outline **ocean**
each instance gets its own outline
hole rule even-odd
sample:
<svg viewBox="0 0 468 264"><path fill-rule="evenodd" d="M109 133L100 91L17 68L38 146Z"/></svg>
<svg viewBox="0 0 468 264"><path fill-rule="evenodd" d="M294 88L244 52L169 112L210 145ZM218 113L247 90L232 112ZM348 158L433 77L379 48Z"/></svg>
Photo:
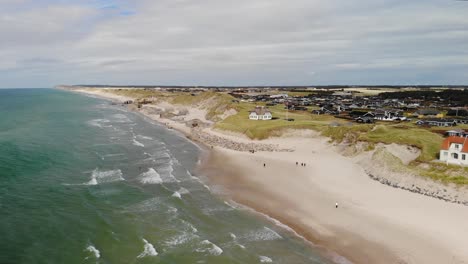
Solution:
<svg viewBox="0 0 468 264"><path fill-rule="evenodd" d="M272 222L230 201L224 201L210 190L201 176L194 173L201 152L200 148L177 133L121 106L99 99L54 89L0 89L0 263L64 263L234 263L330 263L303 240Z"/></svg>

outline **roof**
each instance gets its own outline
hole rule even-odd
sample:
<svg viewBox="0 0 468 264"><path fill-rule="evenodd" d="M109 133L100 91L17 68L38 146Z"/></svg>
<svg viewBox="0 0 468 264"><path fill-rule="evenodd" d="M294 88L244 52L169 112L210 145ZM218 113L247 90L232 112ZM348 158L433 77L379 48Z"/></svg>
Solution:
<svg viewBox="0 0 468 264"><path fill-rule="evenodd" d="M443 141L441 149L443 150L447 150L451 147L449 146L454 143L459 144L463 144L463 146L461 152L463 152L468 153L468 138L455 136L450 136Z"/></svg>
<svg viewBox="0 0 468 264"><path fill-rule="evenodd" d="M255 109L250 111L250 113L256 113L258 115L266 115L264 114L269 113L271 114L270 110L268 108L264 107L257 106Z"/></svg>

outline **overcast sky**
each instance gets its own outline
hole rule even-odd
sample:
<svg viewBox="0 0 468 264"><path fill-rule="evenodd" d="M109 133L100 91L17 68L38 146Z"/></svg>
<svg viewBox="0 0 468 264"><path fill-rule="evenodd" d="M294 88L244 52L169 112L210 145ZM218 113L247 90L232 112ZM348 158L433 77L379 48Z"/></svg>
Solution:
<svg viewBox="0 0 468 264"><path fill-rule="evenodd" d="M121 84L226 85L299 85L330 84L468 84L468 1L442 0L240 0L232 1L208 0L0 0L0 87L51 87L57 84Z"/></svg>

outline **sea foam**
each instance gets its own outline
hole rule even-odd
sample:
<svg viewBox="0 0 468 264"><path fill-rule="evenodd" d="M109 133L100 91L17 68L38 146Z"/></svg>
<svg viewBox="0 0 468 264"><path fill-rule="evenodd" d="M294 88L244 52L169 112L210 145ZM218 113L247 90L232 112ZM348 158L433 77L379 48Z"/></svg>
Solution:
<svg viewBox="0 0 468 264"><path fill-rule="evenodd" d="M272 263L273 261L272 259L266 256L259 256L259 259L261 263Z"/></svg>
<svg viewBox="0 0 468 264"><path fill-rule="evenodd" d="M135 139L133 139L133 143L132 144L136 146L143 147L145 147L145 145Z"/></svg>
<svg viewBox="0 0 468 264"><path fill-rule="evenodd" d="M205 246L204 248L200 248L195 251L200 252L205 252L215 256L218 256L222 254L223 252L223 250L215 244L208 240L204 240L200 243L204 246Z"/></svg>
<svg viewBox="0 0 468 264"><path fill-rule="evenodd" d="M143 238L144 246L144 251L136 257L138 258L142 258L148 256L157 256L158 254L153 245L147 241L147 240Z"/></svg>
<svg viewBox="0 0 468 264"><path fill-rule="evenodd" d="M93 253L94 257L98 259L100 258L100 251L96 249L93 245L89 245L86 249L86 251Z"/></svg>
<svg viewBox="0 0 468 264"><path fill-rule="evenodd" d="M91 178L89 182L85 183L85 185L97 185L103 183L107 183L125 180L122 173L120 169L116 170L102 171L97 170L99 169L94 169L92 173Z"/></svg>
<svg viewBox="0 0 468 264"><path fill-rule="evenodd" d="M163 182L162 179L160 175L157 171L152 168L150 168L147 172L143 173L139 176L140 180L141 183L146 184L160 184Z"/></svg>

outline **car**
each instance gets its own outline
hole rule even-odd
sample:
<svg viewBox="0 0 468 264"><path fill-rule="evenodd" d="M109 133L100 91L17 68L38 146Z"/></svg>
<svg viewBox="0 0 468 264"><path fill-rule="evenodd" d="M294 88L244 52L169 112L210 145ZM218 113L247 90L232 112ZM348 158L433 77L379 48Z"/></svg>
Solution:
<svg viewBox="0 0 468 264"><path fill-rule="evenodd" d="M291 118L288 118L284 120L288 121L295 121L295 119Z"/></svg>

